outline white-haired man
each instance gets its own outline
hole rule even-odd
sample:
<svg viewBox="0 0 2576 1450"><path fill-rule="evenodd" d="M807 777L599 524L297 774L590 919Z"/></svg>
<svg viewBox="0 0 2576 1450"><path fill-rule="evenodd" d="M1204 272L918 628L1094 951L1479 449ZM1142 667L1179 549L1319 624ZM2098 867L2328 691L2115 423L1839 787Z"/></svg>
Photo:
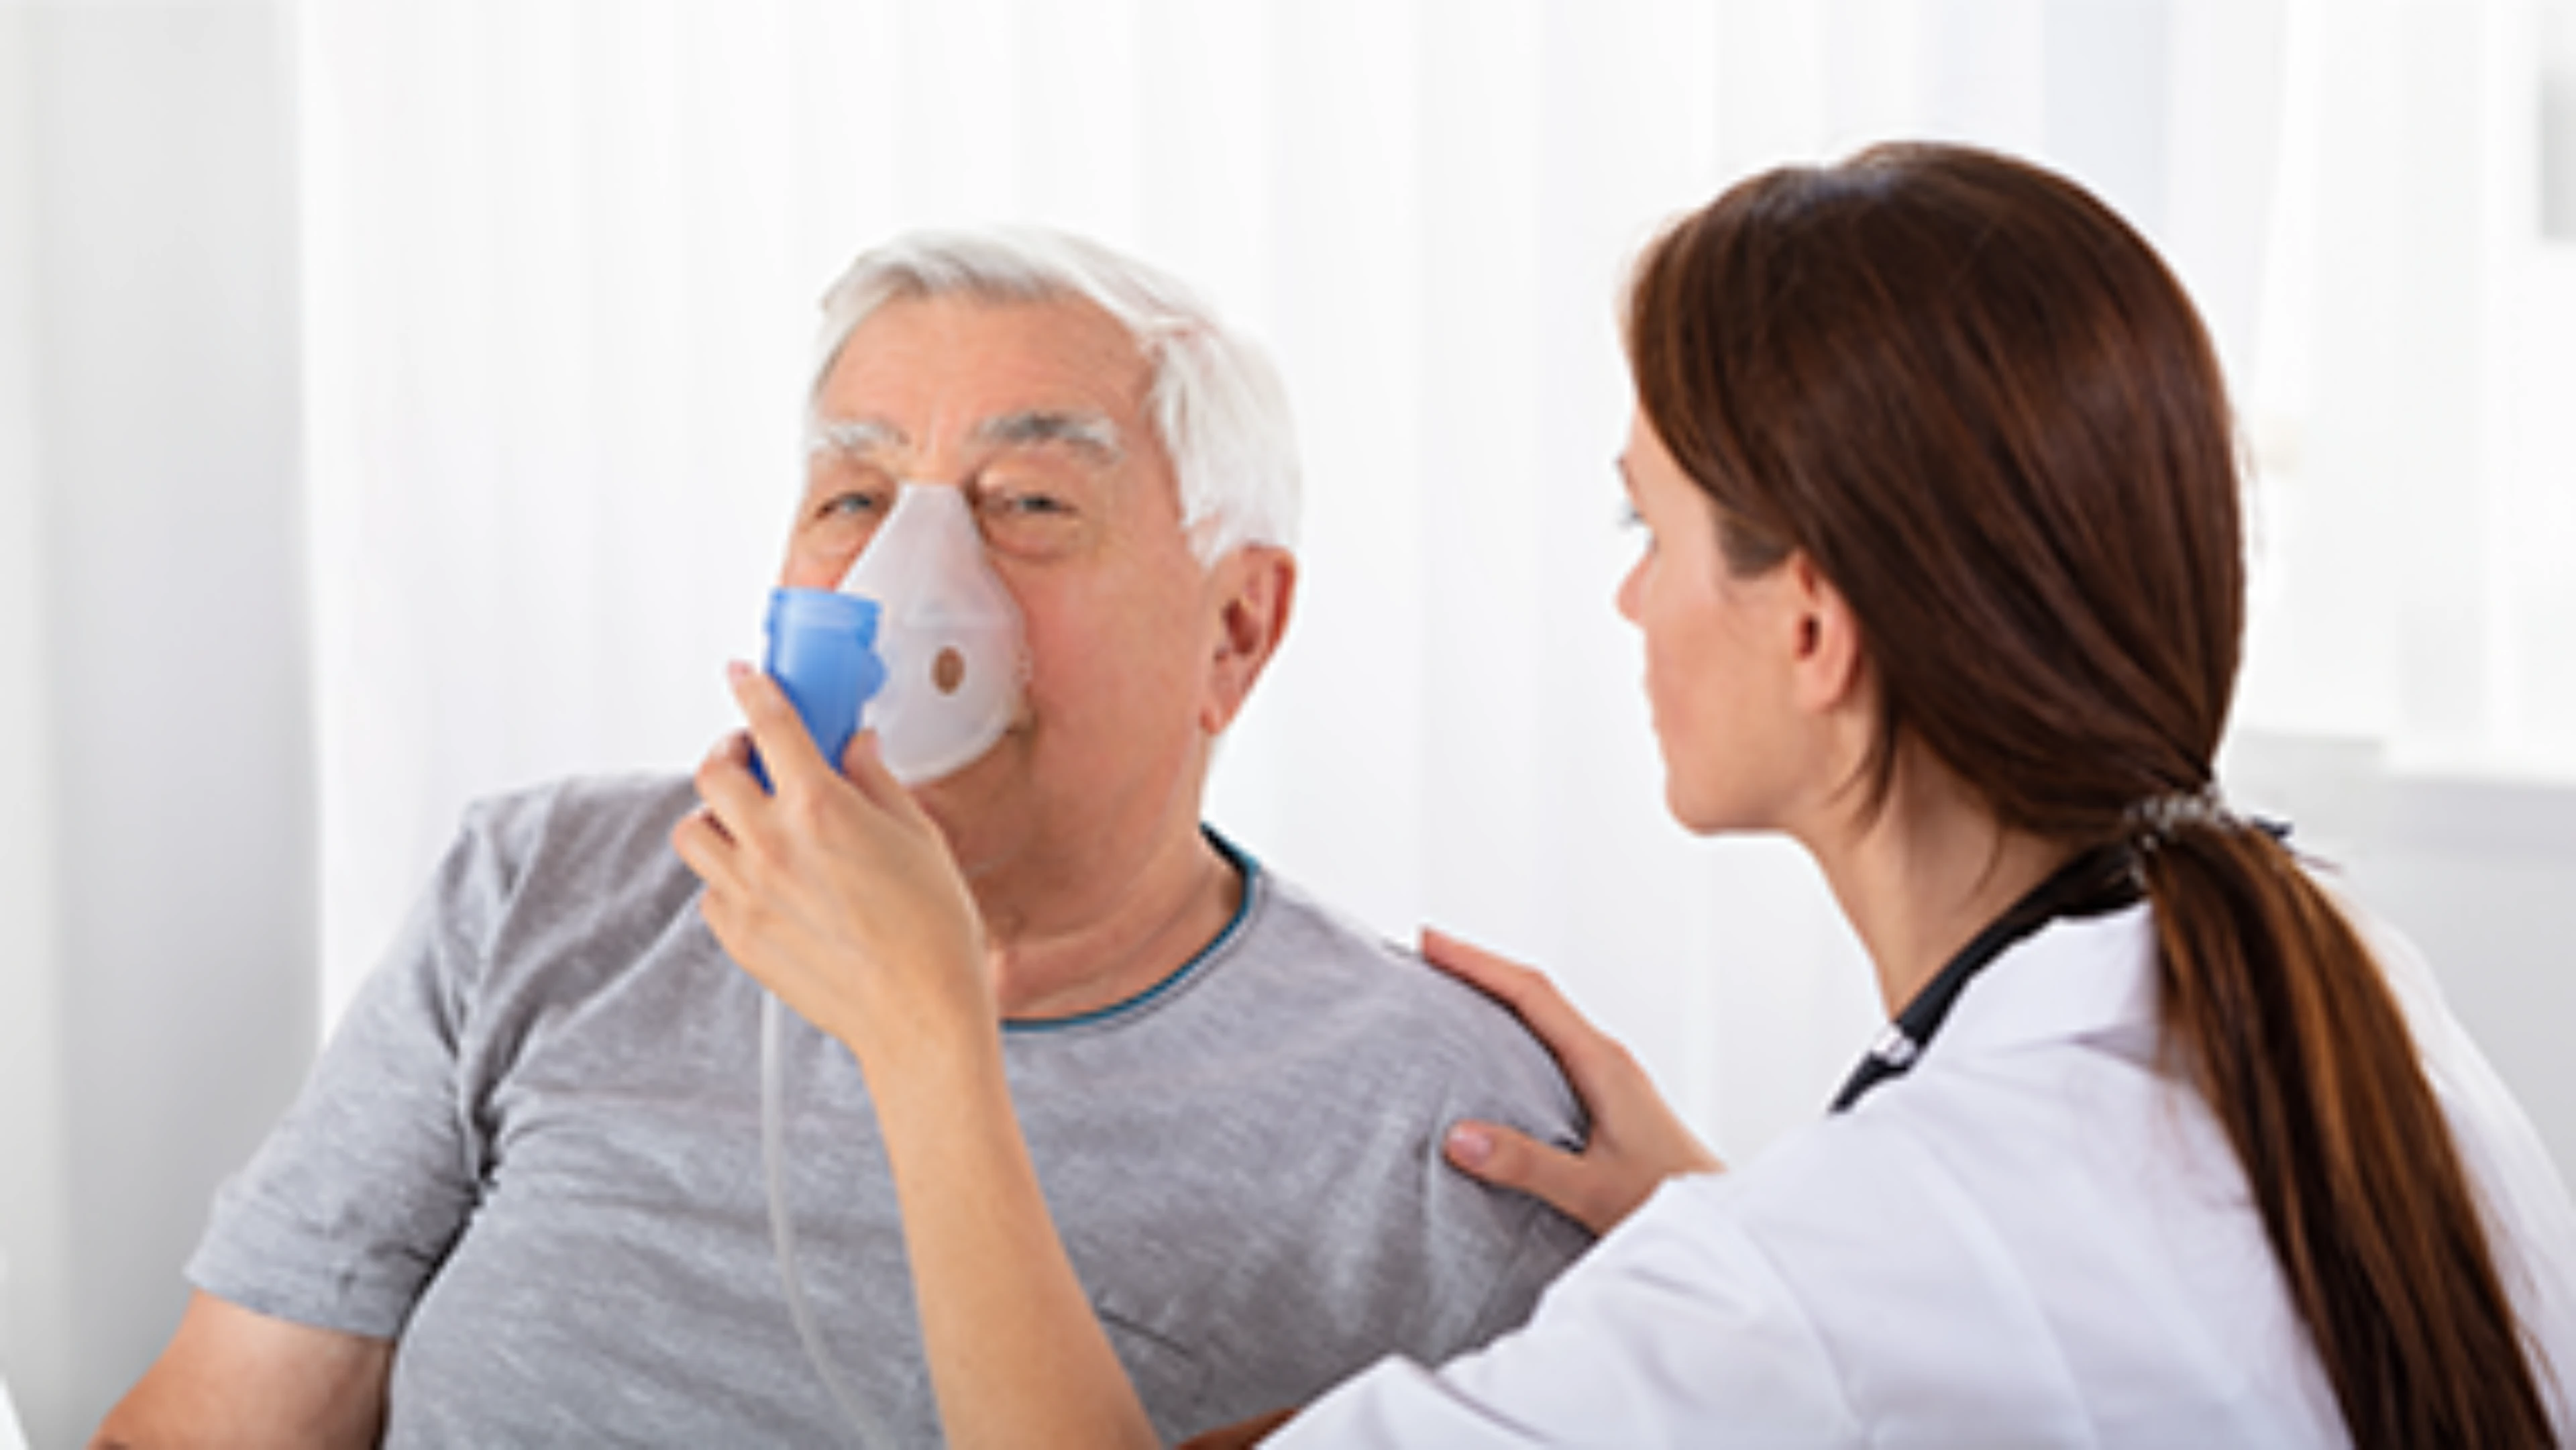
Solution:
<svg viewBox="0 0 2576 1450"><path fill-rule="evenodd" d="M966 871L986 927L1011 1070L1039 1171L1092 1299L1167 1438L1290 1404L1391 1351L1434 1363L1516 1324L1585 1236L1534 1200L1484 1189L1440 1164L1440 1134L1458 1117L1496 1118L1564 1143L1580 1134L1575 1105L1544 1052L1493 1005L1345 925L1200 823L1209 757L1277 647L1293 600L1296 475L1284 400L1260 355L1168 279L1086 242L1046 232L915 235L863 256L830 294L811 400L813 456L782 582L834 588L905 488L959 490L1023 622L1025 674L1007 729L972 763L915 788ZM273 1138L224 1191L188 1274L197 1290L170 1347L102 1426L101 1442L495 1444L566 1440L703 1444L936 1441L895 1204L864 1083L846 1053L792 1018L776 1050L786 1138L782 1183L822 1367L801 1341L776 1264L761 1153L761 991L726 959L697 913L698 883L670 845L708 828L687 779L576 780L477 806L408 927Z"/></svg>

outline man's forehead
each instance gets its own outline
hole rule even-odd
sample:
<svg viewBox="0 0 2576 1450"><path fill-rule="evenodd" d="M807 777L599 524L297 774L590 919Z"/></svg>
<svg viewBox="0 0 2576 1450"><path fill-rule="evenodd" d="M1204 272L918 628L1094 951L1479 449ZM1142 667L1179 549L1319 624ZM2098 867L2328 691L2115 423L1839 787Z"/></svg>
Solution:
<svg viewBox="0 0 2576 1450"><path fill-rule="evenodd" d="M1124 441L1116 421L1103 411L1082 407L1006 409L977 419L967 430L969 441L996 447L1021 447L1060 444L1114 459L1124 455ZM848 454L865 454L903 450L914 442L904 428L888 418L865 416L822 419L814 429L814 446Z"/></svg>
<svg viewBox="0 0 2576 1450"><path fill-rule="evenodd" d="M1010 411L1142 414L1153 390L1155 365L1126 325L1085 299L1001 303L945 296L890 301L847 333L815 393L821 411L842 418L882 417L918 426L917 413L967 408L982 416Z"/></svg>

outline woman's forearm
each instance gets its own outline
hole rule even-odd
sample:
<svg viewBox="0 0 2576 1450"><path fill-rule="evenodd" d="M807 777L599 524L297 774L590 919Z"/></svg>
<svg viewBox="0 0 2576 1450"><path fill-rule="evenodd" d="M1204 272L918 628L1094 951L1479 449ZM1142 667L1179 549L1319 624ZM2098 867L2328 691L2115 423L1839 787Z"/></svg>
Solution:
<svg viewBox="0 0 2576 1450"><path fill-rule="evenodd" d="M1154 1446L1155 1434L1060 1244L1016 1122L997 1036L987 1031L941 1045L917 1041L904 1049L905 1062L875 1064L868 1071L901 1207L924 1339L948 1443L955 1447Z"/></svg>

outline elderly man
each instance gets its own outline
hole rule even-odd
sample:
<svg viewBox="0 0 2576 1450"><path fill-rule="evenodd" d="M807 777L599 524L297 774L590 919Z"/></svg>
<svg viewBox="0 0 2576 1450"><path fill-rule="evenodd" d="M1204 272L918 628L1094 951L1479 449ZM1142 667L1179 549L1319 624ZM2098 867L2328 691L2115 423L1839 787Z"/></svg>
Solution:
<svg viewBox="0 0 2576 1450"><path fill-rule="evenodd" d="M789 543L784 583L835 587L905 490L957 490L1024 631L1018 701L991 747L914 791L964 867L985 925L1011 1077L1039 1173L1087 1290L1167 1438L1296 1402L1390 1351L1434 1363L1516 1324L1584 1235L1532 1199L1486 1190L1441 1165L1437 1143L1454 1118L1498 1119L1563 1143L1579 1135L1575 1106L1544 1052L1494 1005L1346 924L1199 821L1209 757L1278 646L1293 596L1294 469L1283 400L1260 356L1169 280L1075 238L1011 232L914 236L862 257L827 298L808 484ZM278 1131L224 1191L188 1274L198 1290L168 1350L101 1428L102 1442L513 1444L569 1440L693 1444L936 1441L896 1208L863 1079L839 1047L790 1016L768 1062L784 1109L776 1202L800 1244L802 1298L783 1287L762 1149L762 993L710 936L674 841L710 828L686 779L585 779L476 807L405 931ZM860 890L819 915L870 909Z"/></svg>

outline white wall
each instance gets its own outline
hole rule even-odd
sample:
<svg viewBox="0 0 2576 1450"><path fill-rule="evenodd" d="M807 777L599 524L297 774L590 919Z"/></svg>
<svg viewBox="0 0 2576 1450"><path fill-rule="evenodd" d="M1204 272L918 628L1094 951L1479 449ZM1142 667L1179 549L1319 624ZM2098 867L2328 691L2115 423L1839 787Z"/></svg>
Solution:
<svg viewBox="0 0 2576 1450"><path fill-rule="evenodd" d="M176 1275L219 1177L239 1163L290 1094L308 1059L316 1011L309 705L300 580L295 221L282 7L245 3L9 6L0 17L0 482L0 761L0 923L1 1248L10 1264L4 1367L35 1445L75 1444L175 1325L185 1290Z"/></svg>
<svg viewBox="0 0 2576 1450"><path fill-rule="evenodd" d="M2566 1023L2576 1020L2576 977L2562 917L2576 894L2576 785L2488 779L2392 763L2383 747L2367 740L2238 732L2223 755L2221 776L2234 799L2292 823L2293 843L2370 910L2401 930L2425 953L2454 1009L2533 1120L2565 1178L2576 1180L2576 1073L2568 1065Z"/></svg>

